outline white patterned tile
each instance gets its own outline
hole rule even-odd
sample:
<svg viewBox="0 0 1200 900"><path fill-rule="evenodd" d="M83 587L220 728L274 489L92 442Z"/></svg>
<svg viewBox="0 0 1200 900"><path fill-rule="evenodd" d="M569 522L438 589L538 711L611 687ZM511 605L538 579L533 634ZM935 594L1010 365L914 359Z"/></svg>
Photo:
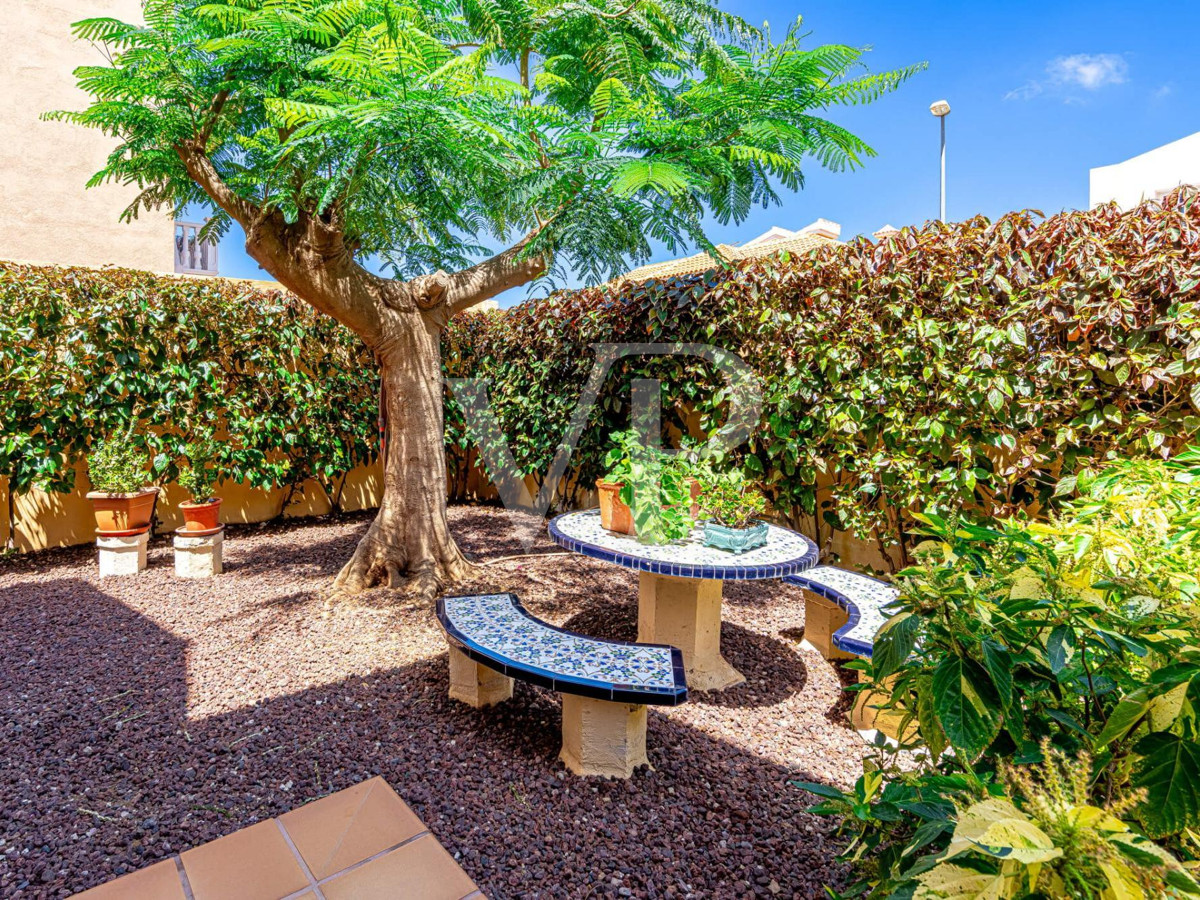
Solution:
<svg viewBox="0 0 1200 900"><path fill-rule="evenodd" d="M626 567L662 575L723 580L777 578L812 566L817 561L817 548L807 536L770 524L766 545L738 554L704 545L701 527L697 526L686 540L666 545L647 545L639 543L634 536L615 533L602 528L598 509L560 515L550 523L550 534L556 542L568 549Z"/></svg>
<svg viewBox="0 0 1200 900"><path fill-rule="evenodd" d="M531 617L516 605L510 593L443 598L442 604L447 624L486 653L563 678L575 678L654 690L674 691L678 686L670 647L605 641L558 629Z"/></svg>

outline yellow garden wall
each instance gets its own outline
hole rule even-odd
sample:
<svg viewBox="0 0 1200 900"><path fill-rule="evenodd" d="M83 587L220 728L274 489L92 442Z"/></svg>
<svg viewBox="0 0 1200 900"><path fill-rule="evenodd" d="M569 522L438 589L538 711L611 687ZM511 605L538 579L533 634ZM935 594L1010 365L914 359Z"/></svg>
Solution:
<svg viewBox="0 0 1200 900"><path fill-rule="evenodd" d="M38 490L10 498L14 508L14 546L20 553L88 543L94 539L94 523L91 508L85 496L90 487L84 462L76 467L76 489L70 493L48 493ZM216 490L222 498L221 521L225 523L257 523L276 518L286 495L283 489L265 490L226 480ZM382 470L378 463L353 470L347 477L340 502L346 512L376 508L382 494ZM858 539L847 533L836 531L827 546L842 564L885 572L891 569L874 543ZM293 495L284 513L285 519L326 515L333 509L331 500L317 482L309 481ZM490 502L498 496L485 471L474 465L466 476L465 484L451 485L451 493L461 502ZM188 498L184 491L172 483L160 494L156 510L160 522L158 533L165 533L183 524L177 505ZM0 547L9 545L7 508L10 501L7 478L0 478ZM814 535L812 518L804 516L796 527L810 536ZM596 504L594 490L579 497L584 508ZM537 484L531 475L526 480L531 494L536 494Z"/></svg>
<svg viewBox="0 0 1200 900"><path fill-rule="evenodd" d="M94 522L90 506L85 496L89 488L85 465L81 462L76 468L76 489L70 493L48 493L37 490L11 498L14 506L14 546L23 552L87 543L94 539ZM219 485L218 492L222 498L221 521L227 523L250 523L267 521L277 516L286 494L282 489L265 490L227 481ZM377 465L359 467L350 473L342 493L342 510L353 511L376 507L382 492L381 468ZM309 480L292 498L283 514L288 518L322 515L332 511L332 502L318 483ZM158 498L157 515L161 521L159 533L169 531L183 524L177 505L188 498L186 493L176 485L168 485ZM6 510L10 500L7 479L0 478L0 509ZM0 536L6 546L9 539L7 515L5 511Z"/></svg>

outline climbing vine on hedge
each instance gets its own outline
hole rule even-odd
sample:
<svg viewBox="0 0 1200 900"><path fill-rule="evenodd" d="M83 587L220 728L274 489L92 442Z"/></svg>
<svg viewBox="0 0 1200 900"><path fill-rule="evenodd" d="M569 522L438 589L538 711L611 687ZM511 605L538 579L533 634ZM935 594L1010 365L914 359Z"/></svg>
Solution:
<svg viewBox="0 0 1200 900"><path fill-rule="evenodd" d="M209 426L219 429L220 469L228 477L262 487L291 486L315 477L336 497L343 473L372 458L377 389L361 343L350 333L283 292L259 290L247 283L163 277L125 270L60 269L1 264L0 277L0 471L18 494L35 486L68 491L74 483L74 462L98 440L131 426L154 458L157 477L170 480L185 443Z"/></svg>
<svg viewBox="0 0 1200 900"><path fill-rule="evenodd" d="M667 281L567 292L491 316L460 319L447 335L447 367L452 374L491 377L493 402L517 461L530 472L545 471L591 363L590 343L608 341L699 341L733 350L759 372L765 388L764 418L738 461L747 474L767 482L777 510L787 515L817 512L822 522L901 547L900 563L907 563L906 527L913 511L949 512L964 507L985 518L1041 509L1061 478L1086 465L1123 455L1170 455L1200 428L1200 203L1195 192L1183 190L1123 215L1114 206L1044 218L1032 212L905 230L880 244L864 240L816 251L807 259L783 258L745 263L730 271ZM664 377L664 403L682 418L693 409L707 429L723 421L720 382L697 360L628 361L611 379L576 460L584 482L596 477L606 435L627 424L628 381L633 377ZM462 419L452 407L450 434L460 442Z"/></svg>

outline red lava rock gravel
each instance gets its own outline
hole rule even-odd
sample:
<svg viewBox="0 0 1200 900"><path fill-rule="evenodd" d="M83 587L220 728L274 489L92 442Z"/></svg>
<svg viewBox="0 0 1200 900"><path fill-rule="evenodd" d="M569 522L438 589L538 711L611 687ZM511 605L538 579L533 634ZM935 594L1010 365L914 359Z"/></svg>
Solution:
<svg viewBox="0 0 1200 900"><path fill-rule="evenodd" d="M794 778L848 786L860 772L864 744L844 722L838 673L816 653L801 650L802 594L775 581L727 586L724 654L749 679L744 686L650 713L648 745L652 766L625 783L571 776L558 761L560 714L558 695L518 683L513 701L480 712L448 700L445 643L430 606L381 589L349 602L328 603L321 594L370 521L360 518L228 530L225 575L210 581L176 580L166 538L152 541L149 570L134 578L99 579L91 547L0 560L0 894L7 897L63 897L379 774L387 779L491 898L823 896L822 885L843 880L831 823L804 812L815 798L787 783ZM636 635L636 577L623 569L570 554L501 559L522 550L509 536L498 509L458 506L450 514L463 549L486 565L473 589L516 590L533 613L581 632L626 640ZM534 552L555 550L546 540Z"/></svg>

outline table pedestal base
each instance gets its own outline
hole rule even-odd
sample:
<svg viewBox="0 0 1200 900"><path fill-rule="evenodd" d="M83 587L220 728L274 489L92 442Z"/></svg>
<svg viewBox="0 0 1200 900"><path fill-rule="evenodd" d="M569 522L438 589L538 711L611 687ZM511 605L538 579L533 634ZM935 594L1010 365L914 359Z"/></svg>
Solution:
<svg viewBox="0 0 1200 900"><path fill-rule="evenodd" d="M572 694L562 694L562 748L559 757L571 772L578 775L595 775L613 778L630 778L637 766L648 763L646 752L647 711L646 705L622 703L592 699Z"/></svg>
<svg viewBox="0 0 1200 900"><path fill-rule="evenodd" d="M497 704L511 698L513 691L513 679L485 666L477 663L456 647L449 646L450 678L449 694L451 698L465 703L475 708L481 708Z"/></svg>
<svg viewBox="0 0 1200 900"><path fill-rule="evenodd" d="M724 689L743 683L745 678L721 656L720 647L722 584L721 580L676 578L641 572L639 579L639 642L667 644L679 648L682 654L689 689L706 691Z"/></svg>

